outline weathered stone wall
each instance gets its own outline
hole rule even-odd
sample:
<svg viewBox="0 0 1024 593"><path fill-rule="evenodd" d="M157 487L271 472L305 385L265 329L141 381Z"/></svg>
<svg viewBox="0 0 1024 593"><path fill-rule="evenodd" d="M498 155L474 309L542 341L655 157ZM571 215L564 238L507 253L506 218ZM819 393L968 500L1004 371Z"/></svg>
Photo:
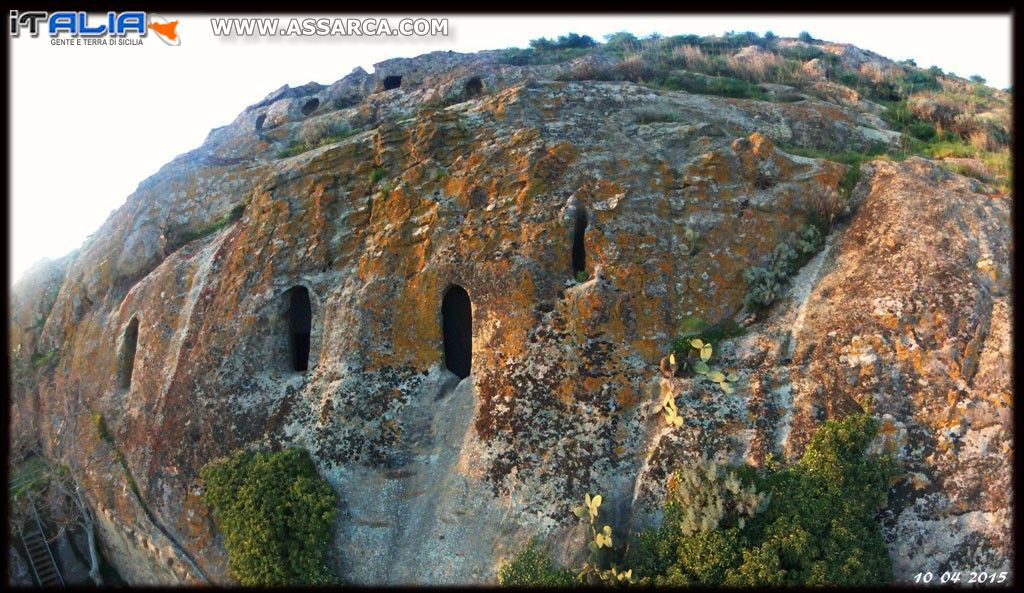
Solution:
<svg viewBox="0 0 1024 593"><path fill-rule="evenodd" d="M44 442L77 437L89 493L101 513L105 546L125 578L138 583L228 581L224 549L202 500L199 467L238 448L289 445L307 447L342 499L331 561L354 582L484 582L535 533L550 537L566 560L582 546L572 507L587 492L601 492L617 530L650 521L665 474L680 460L700 455L760 463L768 450L795 457L818 422L868 404L884 419L908 466L887 513L887 532L900 581L923 567L995 568L1010 559L1009 218L1008 200L922 160L872 163L849 200L837 190L846 166L784 153L775 142L858 149L894 135L879 120L848 106L809 99L796 103L769 103L659 91L629 83L552 81L566 66L502 66L487 52L473 56L443 53L379 64L373 76L358 70L333 85L280 89L147 180L78 252L23 279L12 292L13 409ZM735 395L686 379L660 380L656 367L683 316L698 315L711 321L741 314L746 270L822 209L848 215L767 318L715 355L742 375ZM442 364L441 298L451 283L465 287L473 302L473 370L461 384ZM290 370L285 292L296 285L309 289L313 313L310 371ZM277 156L289 141L344 122L355 133L288 158ZM140 322L132 386L117 383L118 351L129 321ZM586 210L587 281L573 280L571 253L576 212ZM681 395L686 425L670 431L650 409L665 389ZM71 408L102 414L115 444L102 442L89 421L58 431L60 418ZM640 109L671 111L675 121L636 123ZM470 77L481 77L482 96L461 96ZM120 451L143 499L136 498L113 448ZM381 78L401 73L401 88L383 92ZM30 356L57 350L51 363L34 368ZM306 117L301 108L313 97L321 105Z"/></svg>

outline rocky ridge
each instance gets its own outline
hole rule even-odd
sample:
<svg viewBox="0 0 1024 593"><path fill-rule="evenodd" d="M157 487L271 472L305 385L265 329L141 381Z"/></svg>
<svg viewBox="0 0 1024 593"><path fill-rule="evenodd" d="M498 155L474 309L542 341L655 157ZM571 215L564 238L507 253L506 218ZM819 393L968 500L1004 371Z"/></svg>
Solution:
<svg viewBox="0 0 1024 593"><path fill-rule="evenodd" d="M793 460L821 421L867 407L883 421L883 440L903 463L884 521L898 582L909 582L917 570L1010 570L1012 497L1010 197L920 157L866 162L852 192L841 187L849 166L787 152L786 146L860 151L901 138L877 115L882 108L862 99L763 101L664 90L622 81L560 80L575 68L613 58L589 54L564 63L513 65L500 52L438 53L378 63L373 74L358 69L334 84L280 88L145 181L78 252L30 271L11 292L12 414L15 434L37 440L54 456L74 458L101 520L104 552L134 583L229 582L223 545L201 497L198 468L237 449L293 445L307 448L343 501L331 557L337 572L358 583L493 583L498 565L537 534L554 543L564 562L576 555L582 534L570 509L588 492L601 492L616 530L638 529L654 520L665 476L682 460L705 456L723 461L762 464L767 454ZM747 334L723 342L715 358L741 376L732 395L701 379L661 377L657 368L686 316L749 322ZM827 214L836 220L821 252L800 270L766 316L748 317L743 274L809 221ZM472 301L472 375L461 382L444 364L440 303L450 285L464 286ZM290 368L286 296L296 285L307 288L312 306L309 371ZM685 426L670 429L652 409L666 392L675 395ZM124 379L125 328L138 322L138 345L127 386ZM577 278L571 253L580 219L585 220L585 274ZM97 436L88 414L102 415L114 444ZM885 59L828 44L846 60Z"/></svg>

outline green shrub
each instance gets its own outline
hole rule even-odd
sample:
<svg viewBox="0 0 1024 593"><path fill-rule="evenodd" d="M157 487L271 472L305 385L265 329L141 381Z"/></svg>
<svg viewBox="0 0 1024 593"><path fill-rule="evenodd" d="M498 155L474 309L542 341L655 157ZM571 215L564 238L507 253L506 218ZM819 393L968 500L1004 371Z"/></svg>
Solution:
<svg viewBox="0 0 1024 593"><path fill-rule="evenodd" d="M788 278L794 274L816 254L824 245L824 236L816 224L804 224L795 233L791 233L787 240L779 244L769 255L764 266L754 266L743 271L743 277L748 286L748 291L744 298L744 304L755 310L763 309L771 305L780 293Z"/></svg>
<svg viewBox="0 0 1024 593"><path fill-rule="evenodd" d="M858 73L851 71L842 71L837 74L836 79L842 84L849 87L856 87L860 86L861 79Z"/></svg>
<svg viewBox="0 0 1024 593"><path fill-rule="evenodd" d="M781 286L775 274L768 268L755 266L743 271L743 278L749 289L744 297L744 304L752 309L766 308L772 304L781 291Z"/></svg>
<svg viewBox="0 0 1024 593"><path fill-rule="evenodd" d="M976 84L970 93L975 97L986 99L990 98L994 96L993 90L989 87L983 84Z"/></svg>
<svg viewBox="0 0 1024 593"><path fill-rule="evenodd" d="M322 117L310 120L303 124L297 134L297 139L310 149L332 143L338 139L343 139L352 135L355 131L347 121L331 121Z"/></svg>
<svg viewBox="0 0 1024 593"><path fill-rule="evenodd" d="M691 348L691 341L696 338L715 347L722 340L743 335L747 329L731 318L726 318L713 324L709 324L701 318L691 315L684 318L680 323L677 336L672 345L671 351L681 356L687 354Z"/></svg>
<svg viewBox="0 0 1024 593"><path fill-rule="evenodd" d="M277 154L277 158L286 158L309 151L309 149L306 144L297 140L292 140L287 147L281 150Z"/></svg>
<svg viewBox="0 0 1024 593"><path fill-rule="evenodd" d="M599 509L602 503L602 496L598 494L593 497L586 493L583 505L573 508L574 515L588 523L592 539L588 543L589 558L578 572L571 571L555 567L546 553L537 550L535 541L531 541L527 548L515 556L513 560L499 569L499 583L508 586L567 586L577 583L593 585L601 584L622 585L634 583L633 569L625 569L620 571L613 559L622 556L614 550L615 537L611 526L606 524L599 528Z"/></svg>
<svg viewBox="0 0 1024 593"><path fill-rule="evenodd" d="M767 500L752 513L734 513L732 517L748 517L742 525L737 518L695 530L682 528L690 518L671 507L680 503L670 489L663 525L643 532L636 538L628 560L643 583L662 585L751 586L790 586L811 585L858 586L886 584L892 580L892 569L876 514L885 506L894 465L887 456L865 454L877 431L877 423L865 413L839 420L828 420L816 431L799 462L788 467L757 470L747 466L713 474L703 473L704 484L694 480L687 488L705 493L704 502L696 506L712 509L717 517L719 505L729 509L722 492L753 492ZM732 487L721 489L723 474L735 480Z"/></svg>
<svg viewBox="0 0 1024 593"><path fill-rule="evenodd" d="M215 233L219 231L235 221L239 220L244 212L244 204L238 204L229 211L213 222L203 227L195 229L188 229L182 232L178 241L182 244L188 243Z"/></svg>
<svg viewBox="0 0 1024 593"><path fill-rule="evenodd" d="M592 48L598 45L596 41L588 35L580 35L576 33L570 33L567 35L559 36L556 41L543 37L531 40L529 43L530 47L539 50L578 49Z"/></svg>
<svg viewBox="0 0 1024 593"><path fill-rule="evenodd" d="M829 54L817 47L802 45L796 45L783 48L780 51L782 55L802 61L808 61L814 59L822 59Z"/></svg>
<svg viewBox="0 0 1024 593"><path fill-rule="evenodd" d="M816 225L806 224L801 226L797 233L796 238L795 247L797 254L797 258L790 270L790 273L794 272L816 254L824 245L824 238L821 232Z"/></svg>
<svg viewBox="0 0 1024 593"><path fill-rule="evenodd" d="M845 199L849 199L854 189L861 177L861 161L857 161L849 165L848 169L840 183L839 187L840 195Z"/></svg>
<svg viewBox="0 0 1024 593"><path fill-rule="evenodd" d="M922 140L929 140L935 137L936 132L933 124L922 119L912 112L906 99L895 102L881 102L886 106L886 110L881 114L881 119L891 126L894 130L910 134ZM924 131L925 126L931 128L931 135L927 138L922 138L918 135L926 135L929 133Z"/></svg>
<svg viewBox="0 0 1024 593"><path fill-rule="evenodd" d="M918 121L909 125L906 130L910 135L922 141L927 142L936 138L937 134L934 125L927 122Z"/></svg>
<svg viewBox="0 0 1024 593"><path fill-rule="evenodd" d="M774 577L762 579L758 575L782 571L784 584L826 584L851 586L887 583L892 577L892 568L876 516L886 503L894 464L888 457L864 454L876 433L877 424L868 414L859 414L840 421L830 421L821 426L808 445L799 463L783 470L769 473L761 484L772 493L772 500L765 512L751 522L749 537L757 552L741 566L742 584L772 584Z"/></svg>
<svg viewBox="0 0 1024 593"><path fill-rule="evenodd" d="M33 352L31 358L31 362L33 369L38 369L46 367L55 362L59 357L60 351L58 347L45 353Z"/></svg>
<svg viewBox="0 0 1024 593"><path fill-rule="evenodd" d="M898 86L901 96L905 98L916 92L935 90L941 90L941 85L934 74L928 71L914 67L910 68L905 68L903 72L903 79L899 82Z"/></svg>
<svg viewBox="0 0 1024 593"><path fill-rule="evenodd" d="M386 169L382 167L375 167L372 171L370 175L370 184L375 185L385 177L387 173Z"/></svg>
<svg viewBox="0 0 1024 593"><path fill-rule="evenodd" d="M230 574L244 586L267 586L329 584L337 580L325 565L324 556L330 541L330 531L337 512L338 498L330 485L319 475L309 454L299 448L269 453L250 453L238 451L225 461L208 463L200 472L204 488L203 499L210 508L224 537L229 557L228 564Z"/></svg>
<svg viewBox="0 0 1024 593"><path fill-rule="evenodd" d="M633 121L639 124L646 124L660 122L677 122L682 121L682 115L677 111L665 108L649 108L639 108L633 112Z"/></svg>
<svg viewBox="0 0 1024 593"><path fill-rule="evenodd" d="M743 541L737 527L697 533L690 536L680 537L675 529L666 522L667 527L657 531L649 530L641 533L637 540L634 552L636 560L634 570L646 576L639 578L640 583L661 586L711 586L723 584L728 571L740 563L743 551ZM653 570L653 572L640 572L645 570Z"/></svg>
<svg viewBox="0 0 1024 593"><path fill-rule="evenodd" d="M505 50L499 59L500 63L519 66L563 63L592 52L594 48L580 48L562 49L555 51L536 49L532 48L512 48Z"/></svg>
<svg viewBox="0 0 1024 593"><path fill-rule="evenodd" d="M512 587L527 586L550 587L568 587L577 584L574 573L567 569L556 567L545 550L541 550L535 541L531 541L527 548L518 553L511 561L501 566L498 575L498 581L503 586Z"/></svg>
<svg viewBox="0 0 1024 593"><path fill-rule="evenodd" d="M964 176L973 178L988 184L993 180L988 176L971 166L959 163L940 162L940 166L945 170Z"/></svg>
<svg viewBox="0 0 1024 593"><path fill-rule="evenodd" d="M631 33L624 31L613 33L605 35L605 43L604 48L612 52L620 55L626 52L632 52L637 50L641 47L642 43L636 36Z"/></svg>
<svg viewBox="0 0 1024 593"><path fill-rule="evenodd" d="M277 153L277 158L286 158L307 152L316 148L339 142L359 132L346 122L335 122L331 123L320 121L305 127L299 133L299 138L291 141L288 146Z"/></svg>
<svg viewBox="0 0 1024 593"><path fill-rule="evenodd" d="M113 446L114 442L108 428L102 415L94 412L92 415L92 419L97 435L106 443Z"/></svg>
<svg viewBox="0 0 1024 593"><path fill-rule="evenodd" d="M15 463L9 459L10 472L8 483L8 500L12 502L26 492L33 494L49 484L52 477L50 468L41 456L37 454L31 454L21 462ZM64 473L67 469L60 465L58 472Z"/></svg>
<svg viewBox="0 0 1024 593"><path fill-rule="evenodd" d="M669 90L681 90L697 94L708 94L736 98L741 98L765 100L769 98L767 92L756 84L728 76L708 76L686 72L679 72L668 76L659 86Z"/></svg>

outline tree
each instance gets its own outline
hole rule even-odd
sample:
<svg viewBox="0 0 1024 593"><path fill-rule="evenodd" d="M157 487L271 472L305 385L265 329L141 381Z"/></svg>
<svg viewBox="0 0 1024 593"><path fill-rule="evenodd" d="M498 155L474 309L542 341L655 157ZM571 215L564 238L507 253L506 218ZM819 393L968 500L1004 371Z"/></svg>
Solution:
<svg viewBox="0 0 1024 593"><path fill-rule="evenodd" d="M641 583L661 585L750 586L837 585L849 586L883 584L892 579L892 568L876 515L886 504L893 467L890 457L865 452L877 432L877 423L865 413L843 419L825 421L812 438L799 462L784 468L772 465L764 472L748 466L721 468L714 466L685 469L670 482L663 525L640 534L628 560L642 578Z"/></svg>
<svg viewBox="0 0 1024 593"><path fill-rule="evenodd" d="M580 35L576 33L570 33L567 35L559 36L556 40L552 40L545 37L534 39L529 42L530 47L537 50L567 49L574 48L590 48L598 45L596 41L588 35Z"/></svg>
<svg viewBox="0 0 1024 593"><path fill-rule="evenodd" d="M324 564L324 556L330 541L330 532L337 512L338 498L331 486L320 476L307 452L301 449L286 449L269 453L250 453L238 451L226 460L207 464L200 472L204 488L203 499L212 509L219 528L224 534L229 557L229 570L234 578L248 586L330 584L337 580Z"/></svg>

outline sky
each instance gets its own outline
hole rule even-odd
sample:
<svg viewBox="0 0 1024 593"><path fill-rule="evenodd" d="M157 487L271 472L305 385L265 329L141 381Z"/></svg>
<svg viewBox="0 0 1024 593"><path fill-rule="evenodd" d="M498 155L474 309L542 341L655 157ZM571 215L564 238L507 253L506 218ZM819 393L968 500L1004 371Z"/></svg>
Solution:
<svg viewBox="0 0 1024 593"><path fill-rule="evenodd" d="M449 35L432 37L215 38L208 16L162 14L167 20L179 19L180 47L166 46L151 33L141 46L53 46L47 36L9 38L10 203L9 258L12 284L40 258L57 258L80 246L143 181L176 156L200 146L211 129L230 123L245 108L284 84L333 83L359 66L371 72L374 62L442 50L467 52L508 47L526 47L530 39L576 32L601 40L609 33L626 30L636 35L714 34L749 31L795 37L803 30L822 40L850 43L896 60L911 58L923 69L934 65L964 77L979 74L997 89L1011 85L1011 20L1009 15L890 16L846 15L727 16L695 15L598 16L531 16L411 15L449 18ZM373 14L316 15L302 17L342 16L346 18L381 17ZM387 14L388 21L395 22L404 15Z"/></svg>

